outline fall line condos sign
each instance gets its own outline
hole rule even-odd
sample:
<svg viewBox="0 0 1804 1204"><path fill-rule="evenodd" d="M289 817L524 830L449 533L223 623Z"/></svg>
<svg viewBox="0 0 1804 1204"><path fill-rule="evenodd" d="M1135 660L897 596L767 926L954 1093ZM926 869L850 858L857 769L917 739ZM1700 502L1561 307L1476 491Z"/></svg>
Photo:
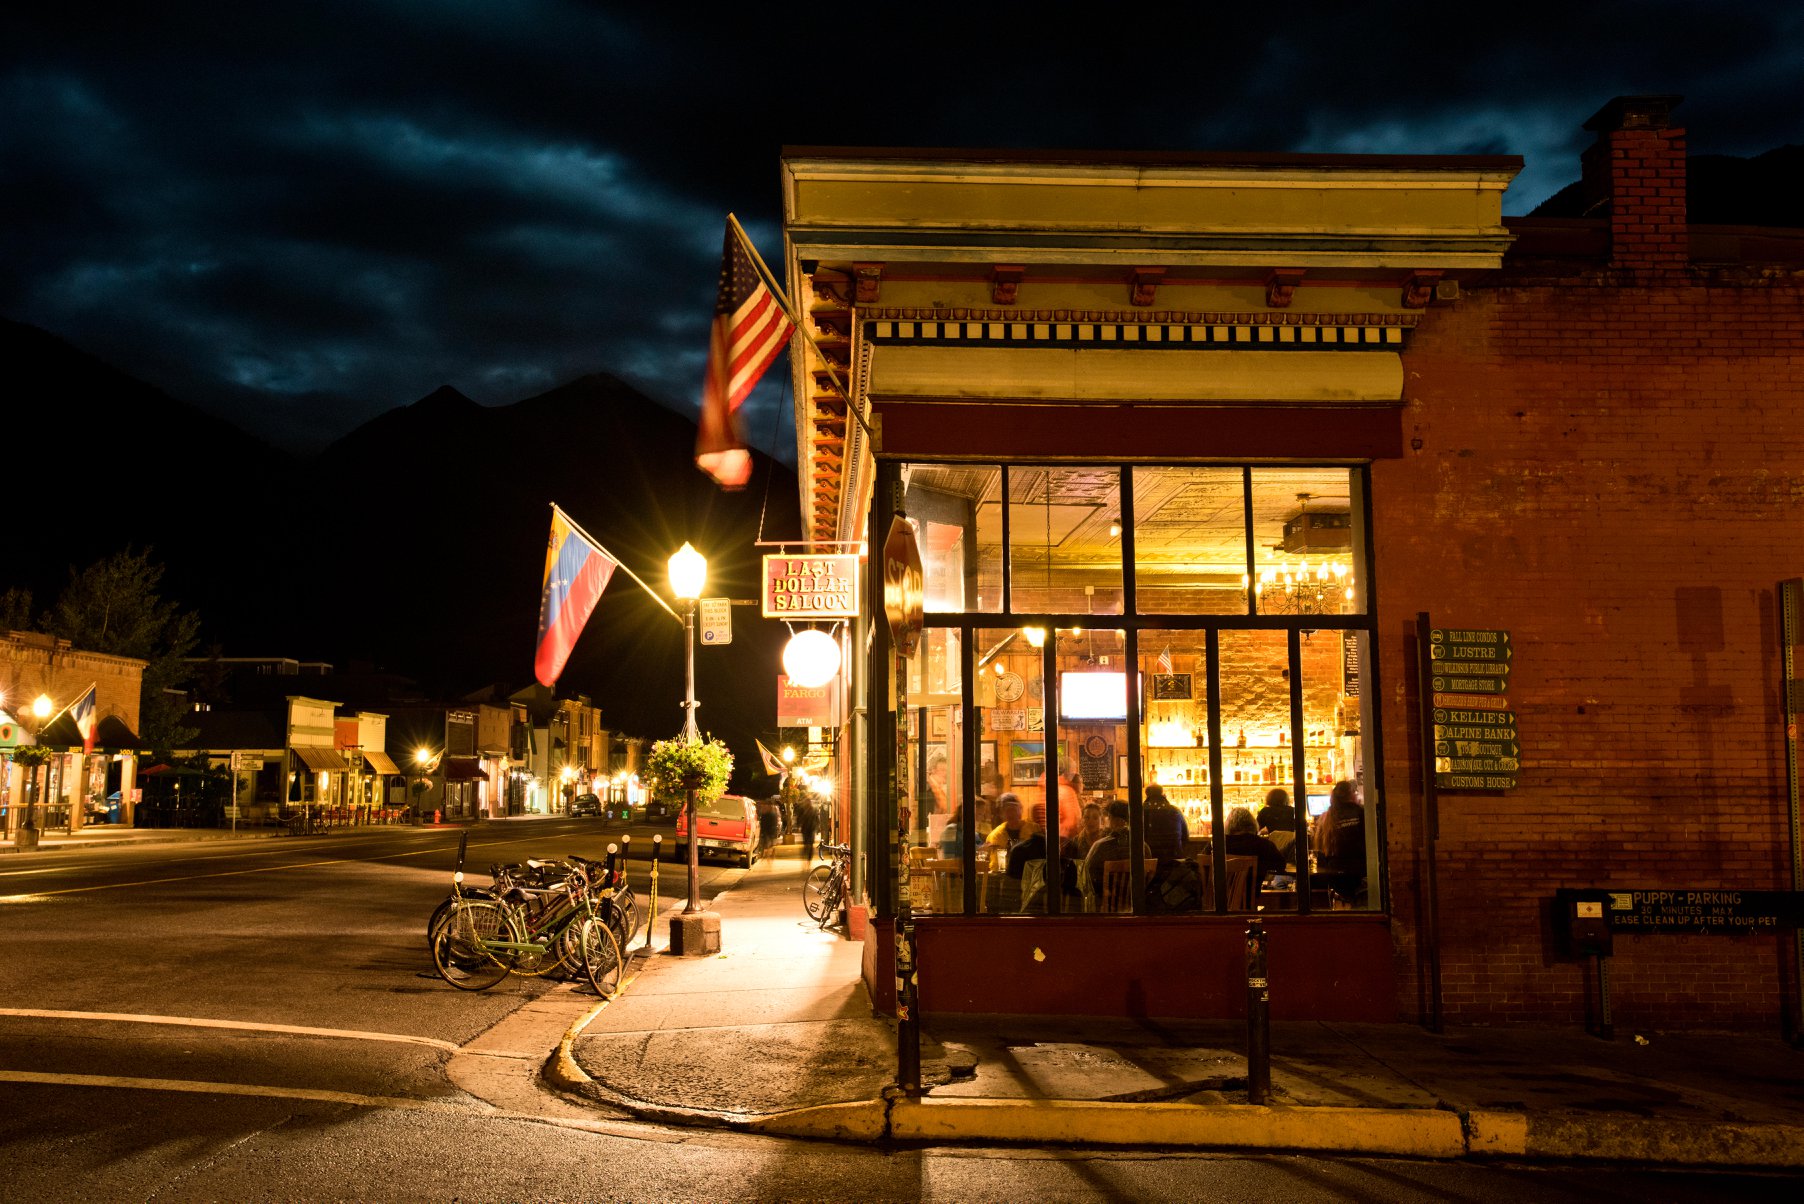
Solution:
<svg viewBox="0 0 1804 1204"><path fill-rule="evenodd" d="M769 555L764 557L763 617L798 619L851 619L858 613L858 557L852 553L808 556Z"/></svg>

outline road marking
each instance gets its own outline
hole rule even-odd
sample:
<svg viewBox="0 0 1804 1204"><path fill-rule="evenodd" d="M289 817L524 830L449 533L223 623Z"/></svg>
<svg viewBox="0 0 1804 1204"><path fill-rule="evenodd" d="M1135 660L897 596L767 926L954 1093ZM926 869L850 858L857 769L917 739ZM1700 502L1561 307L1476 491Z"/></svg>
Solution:
<svg viewBox="0 0 1804 1204"><path fill-rule="evenodd" d="M423 1036L293 1025L157 1015L14 1008L0 1008L0 1016L53 1019L87 1020L239 1030L424 1045L453 1052L462 1048L455 1043Z"/></svg>
<svg viewBox="0 0 1804 1204"><path fill-rule="evenodd" d="M408 852L381 852L368 857L349 857L239 870L178 876L131 882L101 884L78 887L36 891L0 896L0 902L32 900L68 894L128 888L210 878L275 872L301 868L308 868L373 860L407 857L444 852L444 848L436 847ZM529 836L502 841L483 841L483 845L500 845L545 839L541 836Z"/></svg>
<svg viewBox="0 0 1804 1204"><path fill-rule="evenodd" d="M124 1088L171 1092L297 1099L369 1107L470 1112L482 1110L459 1102L368 1095L327 1090L204 1081L0 1070L0 1082L103 1088Z"/></svg>

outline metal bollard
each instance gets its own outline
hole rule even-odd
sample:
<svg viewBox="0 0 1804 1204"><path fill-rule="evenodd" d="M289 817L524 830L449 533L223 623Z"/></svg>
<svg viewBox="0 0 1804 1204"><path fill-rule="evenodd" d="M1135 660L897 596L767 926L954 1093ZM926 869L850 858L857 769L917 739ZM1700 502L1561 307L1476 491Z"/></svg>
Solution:
<svg viewBox="0 0 1804 1204"><path fill-rule="evenodd" d="M663 838L661 834L654 834L651 855L649 894L650 898L645 943L642 950L648 957L652 951L657 911L658 866Z"/></svg>
<svg viewBox="0 0 1804 1204"><path fill-rule="evenodd" d="M897 1003L898 1075L900 1088L908 1098L919 1098L922 1092L920 1058L920 1020L918 1012L918 987L912 922L905 916L898 918L895 928L895 962L898 994Z"/></svg>
<svg viewBox="0 0 1804 1204"><path fill-rule="evenodd" d="M1256 920L1250 923L1245 935L1246 951L1248 1098L1250 1104L1267 1104L1270 1095L1269 993L1267 974L1266 934L1260 922Z"/></svg>

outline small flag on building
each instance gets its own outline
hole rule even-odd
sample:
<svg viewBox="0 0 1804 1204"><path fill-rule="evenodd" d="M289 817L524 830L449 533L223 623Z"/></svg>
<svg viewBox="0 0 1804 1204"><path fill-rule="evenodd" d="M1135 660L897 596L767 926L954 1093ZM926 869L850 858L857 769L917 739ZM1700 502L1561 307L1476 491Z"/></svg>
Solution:
<svg viewBox="0 0 1804 1204"><path fill-rule="evenodd" d="M1173 660L1169 646L1166 646L1158 656L1157 663L1161 673L1170 674L1173 670Z"/></svg>
<svg viewBox="0 0 1804 1204"><path fill-rule="evenodd" d="M93 753L95 735L98 719L97 715L96 694L97 686L91 685L87 691L70 706L69 713L82 739L84 755Z"/></svg>
<svg viewBox="0 0 1804 1204"><path fill-rule="evenodd" d="M578 529L554 503L551 530L544 573L541 610L535 659L535 675L540 684L551 687L562 671L583 628L618 563Z"/></svg>
<svg viewBox="0 0 1804 1204"><path fill-rule="evenodd" d="M785 774L786 770L780 759L760 741L754 739L766 773L780 777Z"/></svg>
<svg viewBox="0 0 1804 1204"><path fill-rule="evenodd" d="M738 427L738 410L766 370L785 349L795 326L758 270L736 222L730 219L726 230L716 307L711 329L696 448L696 463L724 488L741 489L750 477L751 459Z"/></svg>

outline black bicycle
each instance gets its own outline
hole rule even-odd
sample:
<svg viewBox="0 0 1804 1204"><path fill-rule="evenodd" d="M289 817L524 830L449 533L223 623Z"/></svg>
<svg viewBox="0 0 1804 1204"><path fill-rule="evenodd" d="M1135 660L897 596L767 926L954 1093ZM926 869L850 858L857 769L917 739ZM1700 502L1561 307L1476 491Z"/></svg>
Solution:
<svg viewBox="0 0 1804 1204"><path fill-rule="evenodd" d="M814 868L804 882L803 900L806 913L824 929L831 923L838 923L838 917L849 896L850 847L845 845L822 844L821 852L832 860Z"/></svg>

